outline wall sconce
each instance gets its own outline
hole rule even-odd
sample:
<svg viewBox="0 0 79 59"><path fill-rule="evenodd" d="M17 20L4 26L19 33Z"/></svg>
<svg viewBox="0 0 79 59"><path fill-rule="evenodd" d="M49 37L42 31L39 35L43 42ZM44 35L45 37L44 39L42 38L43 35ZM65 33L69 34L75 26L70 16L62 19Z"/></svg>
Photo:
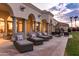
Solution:
<svg viewBox="0 0 79 59"><path fill-rule="evenodd" d="M25 7L24 6L20 6L20 10L23 11L24 11Z"/></svg>
<svg viewBox="0 0 79 59"><path fill-rule="evenodd" d="M38 18L42 17L40 16L42 15L38 15Z"/></svg>

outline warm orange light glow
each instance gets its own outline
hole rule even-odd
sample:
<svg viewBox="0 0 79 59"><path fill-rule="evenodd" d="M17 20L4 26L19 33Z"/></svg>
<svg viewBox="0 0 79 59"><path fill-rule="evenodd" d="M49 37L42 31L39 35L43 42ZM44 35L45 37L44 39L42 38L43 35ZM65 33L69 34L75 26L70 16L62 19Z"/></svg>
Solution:
<svg viewBox="0 0 79 59"><path fill-rule="evenodd" d="M4 19L2 18L0 18L1 21L4 21Z"/></svg>
<svg viewBox="0 0 79 59"><path fill-rule="evenodd" d="M12 19L10 15L7 19L7 21L12 21Z"/></svg>
<svg viewBox="0 0 79 59"><path fill-rule="evenodd" d="M35 26L34 22L35 21L31 21L33 22L32 26L33 24L33 31Z"/></svg>
<svg viewBox="0 0 79 59"><path fill-rule="evenodd" d="M10 15L7 19L7 23L8 29L7 27L8 31L12 31L12 19Z"/></svg>
<svg viewBox="0 0 79 59"><path fill-rule="evenodd" d="M27 32L31 32L32 31L36 29L34 29L35 25L34 21L33 21L29 19L28 20L26 24L27 29L26 27Z"/></svg>
<svg viewBox="0 0 79 59"><path fill-rule="evenodd" d="M42 33L42 20L40 23L40 30Z"/></svg>
<svg viewBox="0 0 79 59"><path fill-rule="evenodd" d="M38 23L36 23L36 26L38 26Z"/></svg>
<svg viewBox="0 0 79 59"><path fill-rule="evenodd" d="M22 32L23 30L23 21L22 20L18 20L18 32Z"/></svg>
<svg viewBox="0 0 79 59"><path fill-rule="evenodd" d="M6 20L2 18L0 18L0 33L2 33L6 30L8 31L6 32L11 32L12 30L12 18L9 16ZM7 30L6 28L7 26ZM4 20L5 20L5 21L4 22Z"/></svg>
<svg viewBox="0 0 79 59"><path fill-rule="evenodd" d="M31 13L28 17L27 24L26 25L27 27L26 28L27 32L35 31L35 16L32 14Z"/></svg>
<svg viewBox="0 0 79 59"><path fill-rule="evenodd" d="M4 27L5 23L4 25L4 19L2 18L0 18L0 32L4 32Z"/></svg>
<svg viewBox="0 0 79 59"><path fill-rule="evenodd" d="M8 24L8 29L12 30L12 23L10 21Z"/></svg>
<svg viewBox="0 0 79 59"><path fill-rule="evenodd" d="M22 32L22 24L19 24L19 32Z"/></svg>
<svg viewBox="0 0 79 59"><path fill-rule="evenodd" d="M47 31L47 24L45 20L42 20L40 23L40 31L43 32Z"/></svg>
<svg viewBox="0 0 79 59"><path fill-rule="evenodd" d="M26 24L26 28L27 32L30 32L30 28L31 24L30 26L30 20L28 20Z"/></svg>

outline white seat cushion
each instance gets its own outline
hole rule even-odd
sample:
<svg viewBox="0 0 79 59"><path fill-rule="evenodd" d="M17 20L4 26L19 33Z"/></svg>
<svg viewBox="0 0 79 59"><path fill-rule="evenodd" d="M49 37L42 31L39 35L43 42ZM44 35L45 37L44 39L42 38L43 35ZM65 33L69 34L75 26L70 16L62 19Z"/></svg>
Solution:
<svg viewBox="0 0 79 59"><path fill-rule="evenodd" d="M49 35L45 32L44 33L45 35Z"/></svg>
<svg viewBox="0 0 79 59"><path fill-rule="evenodd" d="M23 35L17 35L17 40L23 40Z"/></svg>
<svg viewBox="0 0 79 59"><path fill-rule="evenodd" d="M42 35L42 33L39 33L39 35Z"/></svg>
<svg viewBox="0 0 79 59"><path fill-rule="evenodd" d="M34 34L32 34L32 38L35 38L37 36Z"/></svg>

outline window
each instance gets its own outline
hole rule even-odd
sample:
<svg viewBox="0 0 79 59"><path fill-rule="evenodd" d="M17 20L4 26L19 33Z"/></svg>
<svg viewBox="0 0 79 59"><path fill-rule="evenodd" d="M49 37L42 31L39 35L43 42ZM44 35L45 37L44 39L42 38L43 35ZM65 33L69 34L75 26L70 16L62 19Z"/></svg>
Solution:
<svg viewBox="0 0 79 59"><path fill-rule="evenodd" d="M3 27L5 26L4 19L2 18L0 18L0 33L3 33L5 28Z"/></svg>
<svg viewBox="0 0 79 59"><path fill-rule="evenodd" d="M9 22L7 22L7 28L8 26L7 30L8 28L8 32L12 32L12 22L7 21Z"/></svg>
<svg viewBox="0 0 79 59"><path fill-rule="evenodd" d="M17 27L18 28L18 32L23 32L23 21L22 20L18 20Z"/></svg>
<svg viewBox="0 0 79 59"><path fill-rule="evenodd" d="M12 33L12 18L9 16L7 19L7 31L8 33Z"/></svg>

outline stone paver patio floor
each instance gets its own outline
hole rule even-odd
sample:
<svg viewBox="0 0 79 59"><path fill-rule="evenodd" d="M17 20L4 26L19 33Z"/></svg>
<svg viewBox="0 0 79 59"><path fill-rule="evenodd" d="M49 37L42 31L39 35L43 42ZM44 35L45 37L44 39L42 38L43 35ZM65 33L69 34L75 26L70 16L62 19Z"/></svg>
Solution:
<svg viewBox="0 0 79 59"><path fill-rule="evenodd" d="M2 43L0 46L0 56L63 56L64 54L65 49L68 38L69 37L65 37L64 36L60 37L52 37L54 38L50 40L46 42L45 41L43 45L35 46L34 45L34 50L29 52L21 53L18 52L13 45L12 42L8 41L7 43L7 40L5 44L5 41L3 45Z"/></svg>

